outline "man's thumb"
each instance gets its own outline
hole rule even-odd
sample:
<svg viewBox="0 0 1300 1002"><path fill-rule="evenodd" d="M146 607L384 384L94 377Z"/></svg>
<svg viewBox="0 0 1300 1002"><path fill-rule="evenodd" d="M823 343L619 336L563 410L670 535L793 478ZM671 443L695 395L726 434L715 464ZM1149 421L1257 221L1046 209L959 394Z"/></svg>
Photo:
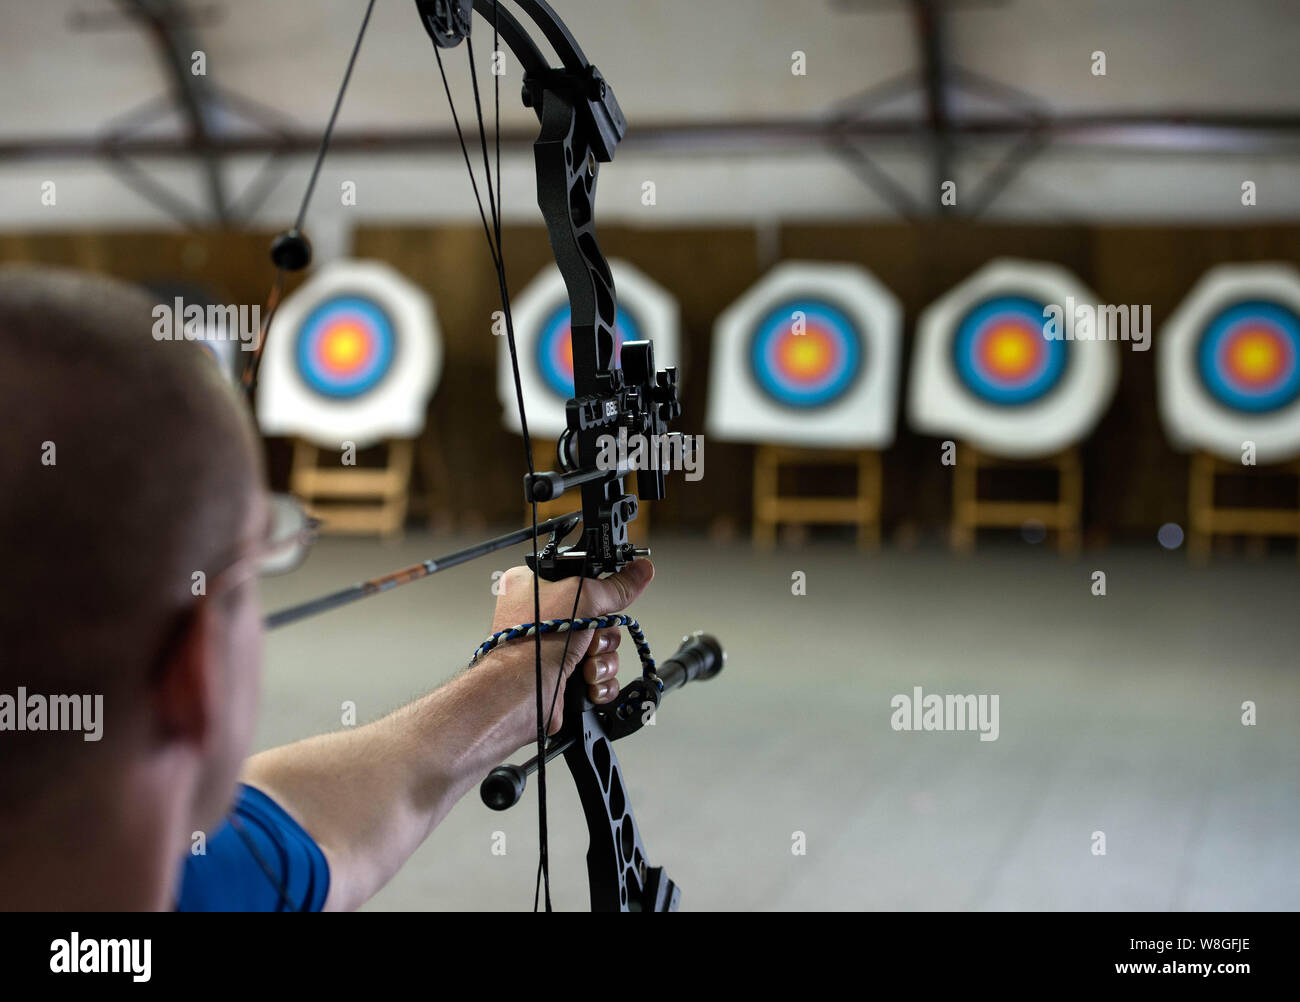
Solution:
<svg viewBox="0 0 1300 1002"><path fill-rule="evenodd" d="M641 594L653 579L654 567L648 559L641 558L628 564L616 574L589 583L593 596L593 608L590 614L596 616L607 615L622 611Z"/></svg>

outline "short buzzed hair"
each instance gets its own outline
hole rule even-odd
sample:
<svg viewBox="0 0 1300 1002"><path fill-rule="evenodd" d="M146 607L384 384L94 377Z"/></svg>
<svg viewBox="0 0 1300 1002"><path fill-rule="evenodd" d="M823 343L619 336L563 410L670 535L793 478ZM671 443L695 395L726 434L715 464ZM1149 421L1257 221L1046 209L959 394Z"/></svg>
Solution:
<svg viewBox="0 0 1300 1002"><path fill-rule="evenodd" d="M0 267L0 537L3 541L3 581L0 591L0 691L12 694L19 685L45 692L103 692L107 704L140 691L176 624L193 607L192 574L201 570L210 578L240 543L252 490L261 486L259 453L247 410L203 347L183 340L155 341L152 300L138 289L104 277L47 268Z"/></svg>

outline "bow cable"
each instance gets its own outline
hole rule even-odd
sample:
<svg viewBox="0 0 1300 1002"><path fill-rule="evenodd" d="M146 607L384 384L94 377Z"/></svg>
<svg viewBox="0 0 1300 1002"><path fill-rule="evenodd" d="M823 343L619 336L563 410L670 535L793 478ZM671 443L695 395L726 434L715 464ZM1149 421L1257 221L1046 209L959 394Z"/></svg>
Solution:
<svg viewBox="0 0 1300 1002"><path fill-rule="evenodd" d="M250 401L255 386L264 348L273 318L281 302L285 283L286 271L303 269L310 260L310 246L301 232L307 212L332 135L375 4L375 0L369 1L358 32L319 147L310 176L291 230L277 238L272 249L272 257L278 269L267 302L266 314L252 356L241 377L242 386Z"/></svg>
<svg viewBox="0 0 1300 1002"><path fill-rule="evenodd" d="M465 41L489 205L485 210L439 48L435 46L436 60L498 281L527 466L530 476L536 473L534 454L526 415L503 251L500 150L500 74L493 72L494 110L494 150L496 166L495 192L471 35L467 34ZM551 911L545 757L548 722L557 702L572 634L571 629L566 634L556 685L548 708L545 704L541 646L542 631L534 631L535 698L538 765L538 824L539 858L534 900L535 912L543 903L546 911ZM541 622L538 526L538 501L530 499L533 530L533 578L534 622ZM568 624L576 623L583 583L580 575ZM493 54L500 52L497 9L493 7Z"/></svg>

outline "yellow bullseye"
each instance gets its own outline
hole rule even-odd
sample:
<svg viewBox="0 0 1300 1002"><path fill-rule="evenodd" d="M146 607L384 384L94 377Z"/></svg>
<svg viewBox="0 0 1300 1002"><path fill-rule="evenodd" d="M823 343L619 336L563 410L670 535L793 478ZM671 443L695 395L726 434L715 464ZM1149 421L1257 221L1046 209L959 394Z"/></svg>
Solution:
<svg viewBox="0 0 1300 1002"><path fill-rule="evenodd" d="M1032 366L1035 356L1035 347L1026 331L1021 328L1013 326L1006 326L997 329L991 333L986 350L986 359L992 370L1005 375L1021 375Z"/></svg>
<svg viewBox="0 0 1300 1002"><path fill-rule="evenodd" d="M1240 336L1233 346L1231 354L1231 365L1236 374L1248 381L1263 381L1275 376L1282 364L1280 347L1273 337L1263 332L1249 332Z"/></svg>
<svg viewBox="0 0 1300 1002"><path fill-rule="evenodd" d="M368 347L368 342L363 330L351 324L336 327L327 333L322 345L322 357L327 366L336 371L346 371L356 368L365 357Z"/></svg>
<svg viewBox="0 0 1300 1002"><path fill-rule="evenodd" d="M781 347L782 363L787 372L796 378L814 376L825 371L830 362L830 347L825 336L818 332L810 331L803 335L787 337Z"/></svg>

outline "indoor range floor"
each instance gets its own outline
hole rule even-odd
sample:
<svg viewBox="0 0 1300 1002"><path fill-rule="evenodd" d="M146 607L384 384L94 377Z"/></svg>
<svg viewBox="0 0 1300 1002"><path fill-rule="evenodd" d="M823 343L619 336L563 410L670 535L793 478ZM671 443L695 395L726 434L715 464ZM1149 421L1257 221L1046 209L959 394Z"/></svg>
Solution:
<svg viewBox="0 0 1300 1002"><path fill-rule="evenodd" d="M1045 546L992 543L968 559L925 548L862 557L851 546L822 543L760 555L745 544L655 538L656 581L635 608L656 657L667 657L685 633L701 628L716 635L729 654L721 676L670 695L652 726L616 744L651 865L662 865L682 890L682 910L1035 909L1206 910L1300 908L1300 576L1295 554L1217 559L1208 569L1190 569L1185 552L1130 545L1063 560ZM502 553L275 633L268 638L263 706L255 746L263 748L339 727L344 702L355 701L359 722L374 719L454 675L489 629L493 574L518 561ZM532 907L537 861L537 793L532 782L519 806L493 813L471 791L368 908L387 910L526 910ZM326 538L300 570L262 585L267 610L470 543L467 537L410 533L399 543ZM557 910L587 908L586 829L567 771L560 763L548 773L552 899ZM998 739L983 742L976 731L902 731L891 728L892 698L927 694L997 694ZM635 674L635 659L625 645L622 678ZM1257 707L1254 727L1241 723L1247 700ZM1106 595L1092 594L1097 570L1106 574ZM797 571L805 575L806 595L791 594Z"/></svg>

